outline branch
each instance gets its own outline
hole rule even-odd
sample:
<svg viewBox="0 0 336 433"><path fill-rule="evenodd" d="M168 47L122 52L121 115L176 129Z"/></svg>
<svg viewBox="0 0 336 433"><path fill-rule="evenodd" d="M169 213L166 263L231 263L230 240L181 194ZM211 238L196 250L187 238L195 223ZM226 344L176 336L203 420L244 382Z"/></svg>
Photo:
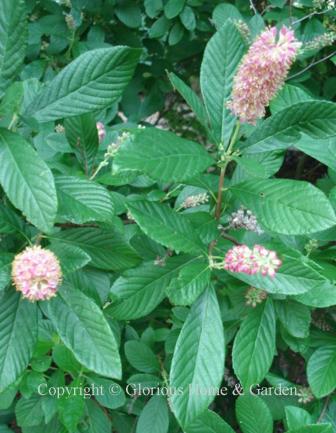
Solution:
<svg viewBox="0 0 336 433"><path fill-rule="evenodd" d="M254 14L258 14L258 12L254 4L253 0L249 0L250 4L250 9L252 9L254 13Z"/></svg>
<svg viewBox="0 0 336 433"><path fill-rule="evenodd" d="M319 12L315 11L299 19L292 22L292 25L295 25L307 19L309 19L316 15L320 15L325 13L328 12L328 9L324 10Z"/></svg>
<svg viewBox="0 0 336 433"><path fill-rule="evenodd" d="M305 68L297 73L292 75L289 78L288 76L288 80L291 79L292 79L302 74L311 68L318 64L327 60L335 55L336 55L336 51L335 51L330 54L324 57L323 58L311 63Z"/></svg>

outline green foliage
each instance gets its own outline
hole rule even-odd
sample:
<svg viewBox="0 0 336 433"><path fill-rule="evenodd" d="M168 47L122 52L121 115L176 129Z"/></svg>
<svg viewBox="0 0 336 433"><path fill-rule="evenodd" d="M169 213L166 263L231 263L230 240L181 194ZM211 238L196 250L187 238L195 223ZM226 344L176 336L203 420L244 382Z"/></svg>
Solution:
<svg viewBox="0 0 336 433"><path fill-rule="evenodd" d="M1 0L0 9L0 433L148 433L336 433L336 271L335 264L336 214L336 138L335 45L336 12L330 1L240 0ZM292 27L302 46L283 84L255 125L240 123L229 108L236 71L254 40L267 26ZM18 275L11 265L17 255L32 245L57 256L62 274L54 298L29 303L24 293L43 294L58 266L26 260ZM259 258L264 270L225 267L228 251L237 246L252 248L258 244L274 254ZM251 82L261 79L251 71Z"/></svg>

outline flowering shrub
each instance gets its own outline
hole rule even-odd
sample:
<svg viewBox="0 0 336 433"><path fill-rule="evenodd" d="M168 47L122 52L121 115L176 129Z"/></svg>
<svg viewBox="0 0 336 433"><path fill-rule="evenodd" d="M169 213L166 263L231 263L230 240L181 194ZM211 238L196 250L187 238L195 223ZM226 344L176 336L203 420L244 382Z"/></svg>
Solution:
<svg viewBox="0 0 336 433"><path fill-rule="evenodd" d="M336 433L336 271L335 267L336 187L336 135L335 72L336 9L333 1L110 0L1 0L0 5L0 231L0 432L47 433L180 433Z"/></svg>

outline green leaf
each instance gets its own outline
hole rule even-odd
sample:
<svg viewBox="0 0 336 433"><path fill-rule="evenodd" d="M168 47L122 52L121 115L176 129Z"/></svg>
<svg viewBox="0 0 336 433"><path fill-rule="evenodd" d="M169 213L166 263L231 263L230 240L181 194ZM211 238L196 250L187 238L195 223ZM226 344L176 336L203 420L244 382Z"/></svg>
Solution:
<svg viewBox="0 0 336 433"><path fill-rule="evenodd" d="M217 29L218 29L224 25L226 21L230 19L237 20L243 20L242 16L239 11L234 5L225 3L220 3L222 4L217 5L213 11L213 13L212 18L215 24Z"/></svg>
<svg viewBox="0 0 336 433"><path fill-rule="evenodd" d="M42 422L43 418L43 414L42 410L41 405L42 400L40 395L32 395L29 399L21 398L16 405L15 409L15 413L18 426L23 427L33 427L38 425Z"/></svg>
<svg viewBox="0 0 336 433"><path fill-rule="evenodd" d="M293 296L294 299L303 304L308 306L320 308L324 308L336 305L336 286L329 281L322 282L308 291L309 292L299 295Z"/></svg>
<svg viewBox="0 0 336 433"><path fill-rule="evenodd" d="M233 368L244 389L248 390L251 386L259 384L265 377L272 363L275 352L275 342L276 328L274 307L270 298L268 300L250 311L248 315L244 320L235 338L233 349Z"/></svg>
<svg viewBox="0 0 336 433"><path fill-rule="evenodd" d="M147 373L156 373L160 371L160 364L158 359L152 350L145 344L136 340L126 341L125 348L125 354L128 361L134 368L142 372Z"/></svg>
<svg viewBox="0 0 336 433"><path fill-rule="evenodd" d="M120 6L115 9L115 13L119 20L123 23L128 27L133 28L137 28L141 26L142 20L141 10L139 6L130 4L124 4L126 5L121 4Z"/></svg>
<svg viewBox="0 0 336 433"><path fill-rule="evenodd" d="M144 0L144 5L146 13L150 18L155 18L163 8L163 4L162 0Z"/></svg>
<svg viewBox="0 0 336 433"><path fill-rule="evenodd" d="M50 244L47 248L54 252L60 262L63 274L66 275L76 271L77 270L82 268L90 262L91 260L90 256L80 248L73 245L70 245L55 241Z"/></svg>
<svg viewBox="0 0 336 433"><path fill-rule="evenodd" d="M66 428L68 432L73 433L78 432L77 427L84 414L85 406L85 401L82 395L77 394L73 394L73 395L61 397L57 402L58 404L58 410L59 418L61 422ZM71 383L69 386L71 387Z"/></svg>
<svg viewBox="0 0 336 433"><path fill-rule="evenodd" d="M62 70L37 96L27 110L26 115L34 116L39 122L45 122L67 117L74 116L106 108L118 99L131 78L141 53L139 49L118 46L111 48L104 48L88 51L77 58Z"/></svg>
<svg viewBox="0 0 336 433"><path fill-rule="evenodd" d="M193 305L183 326L175 347L170 374L170 384L173 388L182 389L183 393L174 393L171 398L172 409L176 417L184 429L193 421L207 408L214 398L207 390L219 387L222 379L224 366L224 340L223 327L218 303L214 289L210 286L198 299Z"/></svg>
<svg viewBox="0 0 336 433"><path fill-rule="evenodd" d="M315 99L311 96L301 88L290 84L286 84L277 94L275 98L271 101L270 106L272 114L274 114L282 110L290 107L295 104L299 102L309 101Z"/></svg>
<svg viewBox="0 0 336 433"><path fill-rule="evenodd" d="M260 398L256 396L249 395L245 395L239 397L236 402L236 413L240 428L243 433L273 433L273 421L272 416L268 407L266 403Z"/></svg>
<svg viewBox="0 0 336 433"><path fill-rule="evenodd" d="M111 422L108 416L96 403L96 402L91 399L86 400L86 405L87 419L86 417L87 428L84 433L111 433L112 429Z"/></svg>
<svg viewBox="0 0 336 433"><path fill-rule="evenodd" d="M155 395L154 394L141 412L138 421L136 429L136 433L148 433L149 431L153 433L167 433L169 426L169 419L167 403L165 398L161 395Z"/></svg>
<svg viewBox="0 0 336 433"><path fill-rule="evenodd" d="M326 396L333 392L336 388L336 346L323 346L316 350L309 359L307 367L307 371L308 381L313 393L318 399Z"/></svg>
<svg viewBox="0 0 336 433"><path fill-rule="evenodd" d="M169 33L168 42L170 46L173 46L179 43L183 37L184 35L184 29L182 25L178 22L174 24Z"/></svg>
<svg viewBox="0 0 336 433"><path fill-rule="evenodd" d="M240 33L234 23L230 21L227 21L214 36L210 40L207 45L202 62L200 80L202 93L205 104L214 135L217 141L227 144L233 130L236 120L229 110L226 106L231 94L234 75L244 53L245 49L244 42Z"/></svg>
<svg viewBox="0 0 336 433"><path fill-rule="evenodd" d="M58 233L51 238L67 244L76 246L80 248L90 256L92 265L99 269L119 271L137 265L140 259L136 252L120 234L112 230L105 230L97 228L73 228Z"/></svg>
<svg viewBox="0 0 336 433"><path fill-rule="evenodd" d="M290 430L286 433L333 433L333 429L331 425L329 424L318 424L314 425L306 426L296 429L292 430Z"/></svg>
<svg viewBox="0 0 336 433"><path fill-rule="evenodd" d="M101 394L100 392L96 393L95 398L100 404L107 408L114 409L121 407L126 403L126 399L125 394L121 386L111 380L107 379L95 375L91 375L87 378L90 384L98 387L104 391Z"/></svg>
<svg viewBox="0 0 336 433"><path fill-rule="evenodd" d="M76 116L65 120L65 131L67 140L74 151L78 160L86 173L90 173L93 166L98 149L99 144L98 135L95 118L91 113L87 113L80 116Z"/></svg>
<svg viewBox="0 0 336 433"><path fill-rule="evenodd" d="M28 34L27 29L26 4L24 0L2 0L0 4L0 89L1 96L11 82L16 76L24 60Z"/></svg>
<svg viewBox="0 0 336 433"><path fill-rule="evenodd" d="M0 252L0 291L4 289L9 283L11 278L11 264L14 258L13 254L9 253L4 253Z"/></svg>
<svg viewBox="0 0 336 433"><path fill-rule="evenodd" d="M144 263L138 267L127 271L113 283L111 292L118 300L108 307L105 311L112 317L119 320L133 320L145 316L155 309L165 297L165 289L169 284L172 278L177 275L180 269L182 269L190 263L194 263L195 259L184 255L168 258L163 267L151 263Z"/></svg>
<svg viewBox="0 0 336 433"><path fill-rule="evenodd" d="M265 228L276 233L292 235L309 234L327 229L336 224L336 215L330 203L324 194L318 189L310 183L285 179L272 179L268 180L257 180L247 181L233 186L229 189L237 199L246 207L254 212L258 219L258 222Z"/></svg>
<svg viewBox="0 0 336 433"><path fill-rule="evenodd" d="M70 176L57 176L55 179L58 202L59 204L57 222L70 222L80 224L91 221L108 222L112 221L114 214L114 207L109 193L105 188L90 181Z"/></svg>
<svg viewBox="0 0 336 433"><path fill-rule="evenodd" d="M308 337L311 319L310 309L307 307L294 301L287 300L285 301L279 301L275 303L275 309L277 316L281 323L288 332L293 336L297 338L304 338Z"/></svg>
<svg viewBox="0 0 336 433"><path fill-rule="evenodd" d="M282 110L265 120L256 128L247 141L245 146L247 153L256 153L279 149L285 149L298 141L303 133L314 139L325 139L336 136L336 104L325 101L311 101L307 102L301 102Z"/></svg>
<svg viewBox="0 0 336 433"><path fill-rule="evenodd" d="M185 0L168 0L168 1L164 7L164 11L165 15L168 19L170 19L174 18L179 15L179 14L182 10L183 9L185 4Z"/></svg>
<svg viewBox="0 0 336 433"><path fill-rule="evenodd" d="M313 419L310 413L303 409L298 407L292 406L287 406L285 409L287 427L289 430L299 428L313 423Z"/></svg>
<svg viewBox="0 0 336 433"><path fill-rule="evenodd" d="M280 245L276 244L274 247L283 262L276 274L273 278L263 276L259 274L250 275L242 273L231 273L237 278L253 286L271 293L279 294L294 295L304 293L303 297L309 297L309 291L314 290L318 287L323 286L327 281L323 276L309 265L304 257L299 254L294 253L288 247L286 251L282 249Z"/></svg>
<svg viewBox="0 0 336 433"><path fill-rule="evenodd" d="M149 38L160 38L165 35L168 31L171 23L165 16L161 16L158 20L156 20L150 28L148 32Z"/></svg>
<svg viewBox="0 0 336 433"><path fill-rule="evenodd" d="M197 119L203 126L207 126L208 120L206 111L204 106L198 95L176 75L173 73L169 73L168 76L171 82L173 87L178 91L195 113Z"/></svg>
<svg viewBox="0 0 336 433"><path fill-rule="evenodd" d="M1 323L0 334L0 392L17 380L27 366L32 356L33 351L37 338L37 328L38 324L36 304L31 303L26 300L21 300L19 294L10 290L2 296L0 306L0 319Z"/></svg>
<svg viewBox="0 0 336 433"><path fill-rule="evenodd" d="M31 146L27 143L23 137L1 128L0 133L0 182L4 190L14 206L21 210L30 222L42 231L47 232L52 228L56 214L57 208L57 202L56 191L52 174L48 167Z"/></svg>
<svg viewBox="0 0 336 433"><path fill-rule="evenodd" d="M114 335L108 323L99 307L89 298L78 290L63 290L58 290L58 296L48 302L47 313L65 345L72 351L78 361L83 365L96 373L112 378L121 379L121 363L116 340Z"/></svg>
<svg viewBox="0 0 336 433"><path fill-rule="evenodd" d="M187 264L183 267L175 278L173 278L166 290L171 303L177 305L191 305L199 296L210 283L211 272L207 261L200 259L198 260Z"/></svg>
<svg viewBox="0 0 336 433"><path fill-rule="evenodd" d="M115 159L116 164L122 169L131 169L141 171L153 179L166 182L183 181L200 173L213 164L213 160L201 145L185 139L181 138L170 132L159 129L151 128L147 128L135 132L135 137L120 148Z"/></svg>
<svg viewBox="0 0 336 433"><path fill-rule="evenodd" d="M300 140L296 141L294 145L297 149L303 152L326 165L332 169L336 171L336 161L335 157L336 149L336 137L330 138L331 139L317 140L304 134L303 134Z"/></svg>
<svg viewBox="0 0 336 433"><path fill-rule="evenodd" d="M186 5L180 14L180 19L183 25L187 30L191 31L195 30L197 23L195 14L192 8Z"/></svg>
<svg viewBox="0 0 336 433"><path fill-rule="evenodd" d="M234 431L217 413L207 410L201 414L198 418L187 427L186 433L234 433Z"/></svg>
<svg viewBox="0 0 336 433"><path fill-rule="evenodd" d="M153 239L157 242L167 247L178 251L191 252L196 253L202 251L204 248L200 240L186 216L179 214L173 210L167 205L141 200L134 200L127 203L132 216L146 235Z"/></svg>

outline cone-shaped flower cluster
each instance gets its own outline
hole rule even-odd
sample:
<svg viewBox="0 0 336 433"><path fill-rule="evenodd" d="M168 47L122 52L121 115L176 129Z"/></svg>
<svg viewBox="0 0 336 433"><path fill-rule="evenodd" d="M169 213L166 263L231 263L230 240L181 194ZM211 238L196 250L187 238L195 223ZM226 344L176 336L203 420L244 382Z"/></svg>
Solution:
<svg viewBox="0 0 336 433"><path fill-rule="evenodd" d="M240 245L234 247L227 252L224 261L224 269L234 272L240 272L252 275L253 274L260 273L264 276L274 277L282 262L277 256L275 251L268 250L262 246L256 245L251 249L245 245Z"/></svg>
<svg viewBox="0 0 336 433"><path fill-rule="evenodd" d="M106 135L105 125L101 122L97 122L96 124L97 132L98 130L98 135L99 143L101 143L104 139Z"/></svg>
<svg viewBox="0 0 336 433"><path fill-rule="evenodd" d="M239 67L234 80L232 95L228 106L231 110L241 121L246 123L255 124L258 119L264 117L265 113L265 108L283 84L290 68L301 45L296 39L293 31L283 26L279 33L275 27L269 28L263 32L251 46L248 52L244 57Z"/></svg>
<svg viewBox="0 0 336 433"><path fill-rule="evenodd" d="M50 251L39 246L34 246L32 247L28 247L22 252L16 256L12 264L12 277L17 290L22 292L23 297L33 301L47 300L56 295L57 288L60 283L62 275L60 265L56 256Z"/></svg>

